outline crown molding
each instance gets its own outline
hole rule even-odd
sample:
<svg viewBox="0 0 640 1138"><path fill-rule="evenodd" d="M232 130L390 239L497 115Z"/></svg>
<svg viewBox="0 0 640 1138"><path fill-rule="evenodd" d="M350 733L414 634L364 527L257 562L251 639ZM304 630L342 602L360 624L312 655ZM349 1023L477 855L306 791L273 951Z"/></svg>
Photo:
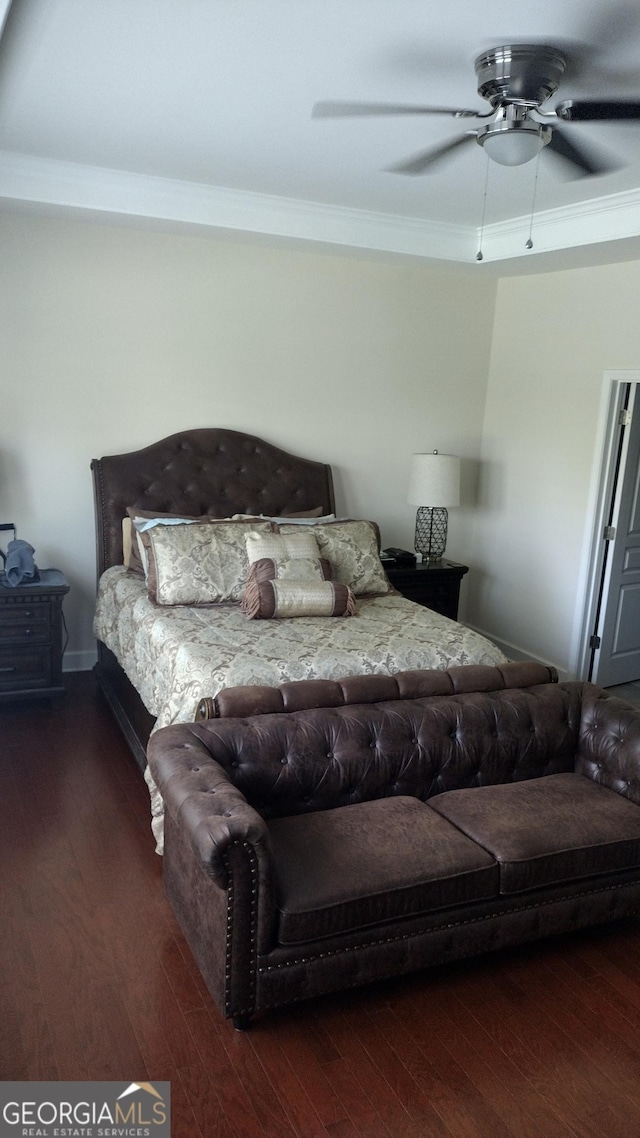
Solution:
<svg viewBox="0 0 640 1138"><path fill-rule="evenodd" d="M640 230L640 188L533 214L533 225L530 216L523 216L489 226L485 229L482 242L483 260L495 262L569 249L583 248L588 246L638 237ZM525 246L531 232L533 248L528 254Z"/></svg>
<svg viewBox="0 0 640 1138"><path fill-rule="evenodd" d="M0 199L12 202L156 221L238 233L261 234L276 237L423 258L459 261L471 260L475 231L419 219L359 210L242 191L46 159L5 151L0 152Z"/></svg>
<svg viewBox="0 0 640 1138"><path fill-rule="evenodd" d="M443 224L421 219L303 201L42 158L2 150L0 154L0 199L8 206L90 217L111 218L126 224L154 223L181 229L263 236L335 248L365 251L460 265L475 265L480 234L478 228ZM533 250L524 249L532 223L528 215L487 226L482 235L483 265L524 258L534 260L537 255L590 246L638 236L639 189L534 214L532 232Z"/></svg>

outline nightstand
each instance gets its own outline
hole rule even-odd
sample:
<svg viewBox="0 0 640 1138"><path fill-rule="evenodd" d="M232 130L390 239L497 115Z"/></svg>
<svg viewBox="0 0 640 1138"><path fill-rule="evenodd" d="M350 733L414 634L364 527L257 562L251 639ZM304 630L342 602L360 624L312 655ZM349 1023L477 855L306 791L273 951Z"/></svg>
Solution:
<svg viewBox="0 0 640 1138"><path fill-rule="evenodd" d="M53 569L40 570L40 580L36 583L10 587L0 583L0 698L2 702L20 697L50 697L63 693L62 676L62 601L70 587L61 571Z"/></svg>
<svg viewBox="0 0 640 1138"><path fill-rule="evenodd" d="M419 562L414 565L403 565L391 562L383 562L388 577L393 586L406 598L432 609L452 619L457 619L461 578L469 571L467 566L443 559L434 563Z"/></svg>

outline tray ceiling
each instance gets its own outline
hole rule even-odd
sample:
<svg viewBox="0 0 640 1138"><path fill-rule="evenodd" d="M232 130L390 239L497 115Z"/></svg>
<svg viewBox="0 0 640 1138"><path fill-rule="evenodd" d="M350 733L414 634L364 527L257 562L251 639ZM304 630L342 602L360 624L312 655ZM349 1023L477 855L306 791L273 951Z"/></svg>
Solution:
<svg viewBox="0 0 640 1138"><path fill-rule="evenodd" d="M6 16L0 47L0 191L5 207L74 210L132 220L195 225L466 263L475 261L482 219L486 263L522 259L535 196L532 261L547 252L570 264L572 249L582 261L635 256L640 200L640 123L578 124L574 134L622 161L621 169L601 176L571 180L545 155L523 167L505 168L489 162L479 146L462 147L447 164L420 178L385 173L386 166L466 129L466 124L447 117L403 117L312 120L312 104L323 99L440 104L487 109L477 93L473 62L478 52L501 43L542 41L568 46L571 57L590 61L567 76L558 97L640 97L640 6L585 0L544 1L520 8L491 0L451 0L446 4L385 0L73 0L0 0L0 17Z"/></svg>

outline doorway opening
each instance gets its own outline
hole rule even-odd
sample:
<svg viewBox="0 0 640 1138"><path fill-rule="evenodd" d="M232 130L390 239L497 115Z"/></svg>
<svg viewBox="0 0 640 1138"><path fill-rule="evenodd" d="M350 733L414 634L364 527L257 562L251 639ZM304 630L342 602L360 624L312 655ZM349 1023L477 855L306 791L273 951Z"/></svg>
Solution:
<svg viewBox="0 0 640 1138"><path fill-rule="evenodd" d="M597 472L594 518L588 562L585 602L580 632L576 675L608 688L631 684L638 684L635 696L640 699L640 372L609 372L605 378L606 401L599 468Z"/></svg>

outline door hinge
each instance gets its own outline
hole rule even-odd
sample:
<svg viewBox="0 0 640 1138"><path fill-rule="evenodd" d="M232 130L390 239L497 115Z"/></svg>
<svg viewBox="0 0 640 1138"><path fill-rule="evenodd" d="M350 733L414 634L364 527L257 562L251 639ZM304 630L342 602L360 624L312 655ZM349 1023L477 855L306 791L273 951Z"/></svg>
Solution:
<svg viewBox="0 0 640 1138"><path fill-rule="evenodd" d="M595 649L600 648L601 644L601 638L597 635L592 635L590 639L589 644L590 648Z"/></svg>
<svg viewBox="0 0 640 1138"><path fill-rule="evenodd" d="M619 426L629 426L631 422L632 418L632 412L627 409L622 409L619 414Z"/></svg>
<svg viewBox="0 0 640 1138"><path fill-rule="evenodd" d="M605 526L603 535L603 539L607 541L613 540L615 538L616 530L614 526Z"/></svg>

